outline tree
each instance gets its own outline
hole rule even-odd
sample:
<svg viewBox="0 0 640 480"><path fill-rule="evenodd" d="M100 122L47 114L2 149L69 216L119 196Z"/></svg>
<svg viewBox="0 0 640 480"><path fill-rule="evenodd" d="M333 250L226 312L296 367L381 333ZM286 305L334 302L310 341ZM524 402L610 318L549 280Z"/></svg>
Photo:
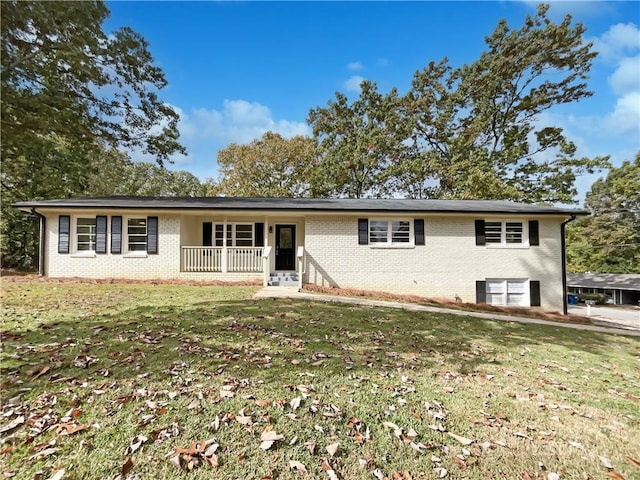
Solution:
<svg viewBox="0 0 640 480"><path fill-rule="evenodd" d="M568 226L567 233L567 254L568 270L576 272L590 271L600 273L640 273L640 151L633 162L627 161L617 168L611 168L606 178L597 180L587 195L585 204L592 215Z"/></svg>
<svg viewBox="0 0 640 480"><path fill-rule="evenodd" d="M453 69L445 59L439 63L432 62L422 71L415 74L410 91L405 98L409 121L413 122L414 134L419 140L430 166L422 171L438 184L437 196L449 198L490 198L539 203L572 202L576 192L574 184L576 176L607 165L607 158L575 158L576 146L565 137L560 127L542 127L536 124L542 113L556 106L578 101L591 95L585 81L596 53L591 51L592 44L583 41L584 27L579 23L573 25L569 15L559 24L555 24L547 17L548 5L540 5L534 17L527 16L522 28L512 31L503 19L492 34L485 39L488 48L475 63Z"/></svg>
<svg viewBox="0 0 640 480"><path fill-rule="evenodd" d="M147 162L133 162L124 170L121 184L110 194L117 195L165 196L176 197L191 197L204 196L207 191L196 176L186 171L171 171L161 166Z"/></svg>
<svg viewBox="0 0 640 480"><path fill-rule="evenodd" d="M316 168L315 141L308 137L296 136L288 140L276 133L266 132L261 139L242 145L234 143L219 151L217 159L221 179L216 185L212 179L208 181L208 190L220 195L250 197L304 197L310 195L310 181Z"/></svg>
<svg viewBox="0 0 640 480"><path fill-rule="evenodd" d="M184 149L178 142L177 113L159 99L157 92L167 84L162 71L154 65L145 39L127 27L112 33L104 32L101 26L109 13L103 2L49 2L8 0L1 2L1 124L2 138L0 180L2 187L2 266L32 266L36 255L37 224L11 207L11 203L22 200L65 197L84 194L95 187L95 174L101 167L98 163L110 156L115 160L116 150L137 149L155 156L158 162L166 162L173 153L184 153ZM113 171L122 166L116 162Z"/></svg>
<svg viewBox="0 0 640 480"><path fill-rule="evenodd" d="M402 121L400 99L395 88L385 95L379 93L375 83L365 80L361 85L361 92L358 99L350 103L346 96L337 91L335 101L329 101L327 107L312 109L309 114L308 121L318 142L320 161L315 180L315 195L357 198L368 196L379 196L387 192L386 185L393 165L401 162L407 148L403 143L409 133Z"/></svg>
<svg viewBox="0 0 640 480"><path fill-rule="evenodd" d="M485 39L488 49L473 63L457 68L450 66L447 59L429 63L426 68L415 73L410 91L399 98L394 88L387 96L379 93L374 83L364 81L360 98L350 104L343 94L338 93L328 107L312 109L308 118L320 147L322 180L327 182L329 194L348 196L392 194L420 198L502 199L534 203L571 203L576 194L575 181L577 176L609 165L606 157L577 158L575 145L565 137L561 127L540 125L541 114L555 107L579 101L591 95L586 83L595 52L591 51L592 44L583 42L584 27L579 23L573 25L570 15L557 25L547 17L548 5L540 5L534 17L528 16L520 29L512 31L503 19L492 34Z"/></svg>
<svg viewBox="0 0 640 480"><path fill-rule="evenodd" d="M167 84L160 67L155 67L146 40L127 26L110 34L103 31L102 24L110 13L102 1L80 2L49 2L8 0L1 3L2 31L2 107L3 161L17 159L35 140L44 141L53 137L62 137L69 142L105 142L109 145L125 148L138 148L155 156L160 162L168 160L171 154L185 150L178 142L177 124L179 116L171 107L161 101L156 92Z"/></svg>

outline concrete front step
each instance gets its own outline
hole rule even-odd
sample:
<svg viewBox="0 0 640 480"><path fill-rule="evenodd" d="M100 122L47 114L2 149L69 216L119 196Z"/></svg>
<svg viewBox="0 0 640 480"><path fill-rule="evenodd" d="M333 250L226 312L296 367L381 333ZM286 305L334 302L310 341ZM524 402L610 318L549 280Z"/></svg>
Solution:
<svg viewBox="0 0 640 480"><path fill-rule="evenodd" d="M270 274L268 282L268 286L288 286L293 287L298 286L299 276L296 272L278 272Z"/></svg>

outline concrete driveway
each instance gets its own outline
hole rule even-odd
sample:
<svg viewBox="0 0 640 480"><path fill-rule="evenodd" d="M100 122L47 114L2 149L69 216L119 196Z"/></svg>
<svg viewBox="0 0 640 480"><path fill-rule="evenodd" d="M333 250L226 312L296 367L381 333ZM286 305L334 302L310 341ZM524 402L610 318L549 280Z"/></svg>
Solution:
<svg viewBox="0 0 640 480"><path fill-rule="evenodd" d="M619 307L597 306L592 306L590 317L594 324L599 324L630 328L640 330L640 308L636 307ZM582 305L569 305L569 313L583 316L587 316L587 307Z"/></svg>

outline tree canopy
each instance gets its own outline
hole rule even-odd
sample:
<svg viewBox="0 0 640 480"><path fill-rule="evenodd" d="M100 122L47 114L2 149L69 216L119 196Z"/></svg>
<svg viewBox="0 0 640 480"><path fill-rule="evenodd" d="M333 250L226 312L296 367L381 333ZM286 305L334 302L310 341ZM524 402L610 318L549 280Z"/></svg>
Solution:
<svg viewBox="0 0 640 480"><path fill-rule="evenodd" d="M33 261L37 236L35 224L10 206L13 201L86 195L94 187L103 162L113 161L116 170L119 151L136 151L151 155L161 164L170 160L172 154L186 152L178 142L178 114L158 97L158 93L167 83L162 70L155 65L144 38L126 26L114 32L105 32L102 25L110 13L102 1L73 2L7 1L0 2L1 16L1 126L2 136L0 178L2 189L2 261L5 266L30 265Z"/></svg>
<svg viewBox="0 0 640 480"><path fill-rule="evenodd" d="M310 195L312 180L316 166L315 143L310 137L296 136L288 140L277 133L267 132L260 139L244 145L233 143L218 152L217 160L220 176L219 182L214 185L212 180L208 182L210 191L220 195L250 197L302 197Z"/></svg>
<svg viewBox="0 0 640 480"><path fill-rule="evenodd" d="M324 108L311 109L308 120L319 143L325 178L342 180L344 184L332 191L343 196L377 195L381 192L420 198L489 198L538 203L574 202L576 176L608 165L607 158L577 158L575 145L565 137L561 127L540 125L541 114L554 107L578 101L591 95L586 83L595 53L584 39L584 27L567 16L557 25L548 18L548 5L540 5L535 16L527 16L521 29L512 30L503 19L485 41L488 49L473 63L456 68L450 66L447 59L431 63L424 69L415 73L411 88L405 96L398 97L395 88L387 95L379 94L374 84L364 82L359 98L350 103L341 92Z"/></svg>
<svg viewBox="0 0 640 480"><path fill-rule="evenodd" d="M592 212L590 216L568 226L567 233L567 253L568 269L573 272L622 273L640 273L640 151L633 161L626 161L619 167L611 169L606 177L596 181L587 195L585 205Z"/></svg>

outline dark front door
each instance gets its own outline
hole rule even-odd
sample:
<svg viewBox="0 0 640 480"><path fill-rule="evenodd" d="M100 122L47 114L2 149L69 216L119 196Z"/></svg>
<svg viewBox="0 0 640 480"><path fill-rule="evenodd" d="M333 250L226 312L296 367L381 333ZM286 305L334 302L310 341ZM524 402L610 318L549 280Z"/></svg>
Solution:
<svg viewBox="0 0 640 480"><path fill-rule="evenodd" d="M295 235L296 225L276 225L275 237L275 264L276 270L295 270L295 243L296 245Z"/></svg>

